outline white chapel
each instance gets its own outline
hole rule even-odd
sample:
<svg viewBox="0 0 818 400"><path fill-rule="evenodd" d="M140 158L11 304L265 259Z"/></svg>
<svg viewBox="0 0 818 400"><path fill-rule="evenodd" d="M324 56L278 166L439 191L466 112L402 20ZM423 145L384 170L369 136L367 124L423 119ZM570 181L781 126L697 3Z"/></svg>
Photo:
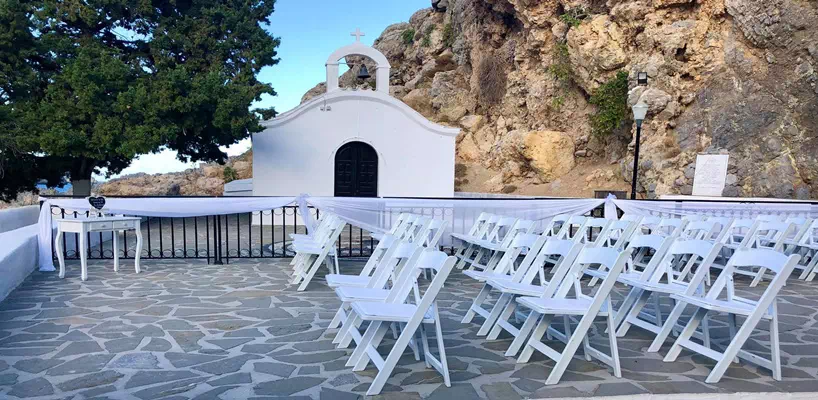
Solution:
<svg viewBox="0 0 818 400"><path fill-rule="evenodd" d="M253 168L252 189L248 180L227 184L224 192L251 192L255 196L290 196L304 193L315 196L393 197L452 197L454 193L455 140L460 130L435 124L399 100L389 95L390 64L381 52L360 42L361 31L355 31L356 41L333 52L326 62L326 92L273 119L263 122L264 130L252 136ZM366 56L375 62L376 90L347 90L339 88L339 64L349 55Z"/></svg>

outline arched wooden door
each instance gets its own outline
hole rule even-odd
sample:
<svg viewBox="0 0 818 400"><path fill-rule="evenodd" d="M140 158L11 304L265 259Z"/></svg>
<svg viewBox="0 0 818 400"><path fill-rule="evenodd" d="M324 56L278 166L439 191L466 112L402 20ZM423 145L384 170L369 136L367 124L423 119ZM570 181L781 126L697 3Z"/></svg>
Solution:
<svg viewBox="0 0 818 400"><path fill-rule="evenodd" d="M378 157L374 148L364 142L350 142L345 144L336 152L335 161L335 197L377 197L378 165Z"/></svg>

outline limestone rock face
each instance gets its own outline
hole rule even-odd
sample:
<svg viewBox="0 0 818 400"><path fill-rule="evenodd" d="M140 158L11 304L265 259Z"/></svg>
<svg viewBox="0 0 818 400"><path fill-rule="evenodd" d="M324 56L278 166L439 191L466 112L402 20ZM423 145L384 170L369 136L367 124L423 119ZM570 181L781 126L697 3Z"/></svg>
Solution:
<svg viewBox="0 0 818 400"><path fill-rule="evenodd" d="M508 172L513 176L520 176L524 169L534 170L542 182L550 182L566 174L575 166L574 151L574 142L568 134L555 131L534 131L526 132L515 130L504 136L500 144L498 161L513 160L512 168L521 170Z"/></svg>
<svg viewBox="0 0 818 400"><path fill-rule="evenodd" d="M593 135L589 118L599 110L588 99L620 71L629 74L627 104L645 101L651 109L643 127L638 187L644 197L691 192L696 154L730 154L729 181L723 195L817 198L818 194L818 2L811 0L433 0L430 8L417 11L408 21L390 25L373 43L391 62L390 93L432 121L464 129L457 141L456 159L466 173L457 185L460 190L501 192L512 185L529 195L591 196L594 190L630 186L635 130L631 121L624 121L621 128L605 136ZM373 89L374 82L356 80L358 65L371 66L371 59L348 57L355 66L339 78L342 88ZM203 179L224 179L206 175L199 169L176 181L182 194L211 184ZM636 87L635 76L640 70L649 74L648 87ZM304 95L303 102L325 92L323 82ZM489 89L495 90L491 102L478 101ZM489 58L494 68L488 74L479 67ZM551 194L546 188L560 189Z"/></svg>

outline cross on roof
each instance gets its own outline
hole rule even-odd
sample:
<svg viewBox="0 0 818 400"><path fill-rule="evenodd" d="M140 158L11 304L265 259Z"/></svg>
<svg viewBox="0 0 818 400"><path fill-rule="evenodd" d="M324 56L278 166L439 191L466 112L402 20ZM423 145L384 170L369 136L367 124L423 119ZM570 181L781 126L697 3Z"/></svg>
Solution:
<svg viewBox="0 0 818 400"><path fill-rule="evenodd" d="M365 34L360 31L360 28L356 28L356 31L351 33L350 35L356 37L356 42L360 42L360 40L361 36L365 36Z"/></svg>

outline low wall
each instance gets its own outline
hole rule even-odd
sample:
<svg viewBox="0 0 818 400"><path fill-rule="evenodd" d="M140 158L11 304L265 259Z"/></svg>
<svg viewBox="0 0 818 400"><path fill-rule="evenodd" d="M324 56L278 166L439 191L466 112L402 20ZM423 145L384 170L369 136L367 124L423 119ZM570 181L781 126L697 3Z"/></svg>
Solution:
<svg viewBox="0 0 818 400"><path fill-rule="evenodd" d="M25 280L28 275L35 270L38 264L38 243L37 239L38 229L38 225L35 224L0 233L0 278L0 302L21 283Z"/></svg>
<svg viewBox="0 0 818 400"><path fill-rule="evenodd" d="M15 230L30 225L37 224L39 215L40 208L36 205L0 210L0 233Z"/></svg>

